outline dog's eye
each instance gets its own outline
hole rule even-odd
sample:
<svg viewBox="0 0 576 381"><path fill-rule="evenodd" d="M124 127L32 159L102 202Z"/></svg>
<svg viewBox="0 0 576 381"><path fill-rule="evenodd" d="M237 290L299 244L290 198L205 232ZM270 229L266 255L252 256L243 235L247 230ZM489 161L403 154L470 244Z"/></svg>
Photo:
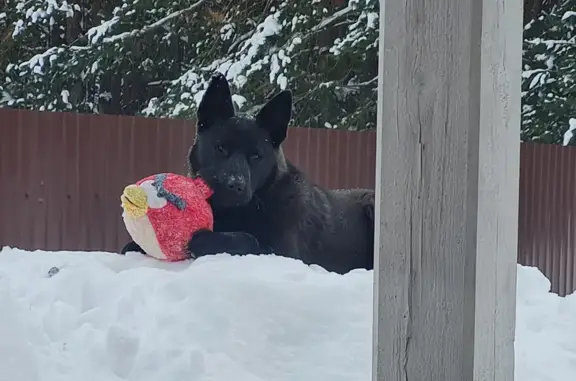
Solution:
<svg viewBox="0 0 576 381"><path fill-rule="evenodd" d="M254 162L256 162L262 159L262 156L259 154L253 154L250 156L250 160Z"/></svg>
<svg viewBox="0 0 576 381"><path fill-rule="evenodd" d="M224 146L222 145L217 145L216 147L217 151L225 155L227 152Z"/></svg>

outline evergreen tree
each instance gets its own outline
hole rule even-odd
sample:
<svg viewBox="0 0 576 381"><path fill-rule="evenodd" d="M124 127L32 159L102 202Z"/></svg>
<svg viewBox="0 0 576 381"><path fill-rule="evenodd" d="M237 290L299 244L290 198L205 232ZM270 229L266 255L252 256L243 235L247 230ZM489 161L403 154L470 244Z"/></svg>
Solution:
<svg viewBox="0 0 576 381"><path fill-rule="evenodd" d="M375 128L379 0L261 0L247 1L199 0L195 3L182 0L97 0L79 2L60 0L4 0L6 5L0 15L0 67L6 68L4 78L0 80L0 106L45 110L55 110L181 118L192 118L212 72L219 70L229 78L237 108L243 112L253 112L277 91L288 87L295 93L295 126L360 129ZM561 144L571 118L576 118L576 36L576 0L533 1L532 11L538 9L540 16L526 25L524 38L523 75L522 139Z"/></svg>
<svg viewBox="0 0 576 381"><path fill-rule="evenodd" d="M191 118L214 70L224 72L231 82L236 106L242 111L253 111L275 92L288 87L295 93L295 124L314 127L371 128L375 127L378 23L378 0L350 0L348 4L336 5L334 0L228 2L200 0L194 4L181 0L124 0L107 9L92 3L88 9L60 0L48 2L42 0L22 1L10 0L18 9L6 17L15 30L14 43L21 47L35 46L32 51L21 51L12 55L12 62L7 65L3 103L13 107L47 110L71 110L83 112L139 114L155 116ZM81 28L75 39L64 39L71 20L80 19ZM54 30L61 31L61 39L51 39Z"/></svg>
<svg viewBox="0 0 576 381"><path fill-rule="evenodd" d="M576 0L565 0L526 25L524 33L523 73L522 140L557 144L562 143L564 134L570 128L570 119L576 117Z"/></svg>
<svg viewBox="0 0 576 381"><path fill-rule="evenodd" d="M94 1L85 9L79 4L70 5L64 0L35 0L29 1L9 0L8 9L14 9L6 16L13 28L12 37L15 45L21 46L23 50L13 55L15 61L7 65L3 101L8 106L44 110L126 114L136 114L147 102L149 97L154 95L154 88L146 85L152 81L164 81L181 74L185 45L178 42L187 38L185 24L189 20L183 15L200 7L202 2L191 5L186 1L136 0L118 1L116 7L108 3Z"/></svg>

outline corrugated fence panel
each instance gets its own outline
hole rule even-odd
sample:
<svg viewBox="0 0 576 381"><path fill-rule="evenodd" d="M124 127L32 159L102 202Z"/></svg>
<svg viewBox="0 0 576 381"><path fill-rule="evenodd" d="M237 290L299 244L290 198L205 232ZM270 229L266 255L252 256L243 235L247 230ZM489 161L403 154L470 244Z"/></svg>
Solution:
<svg viewBox="0 0 576 381"><path fill-rule="evenodd" d="M195 128L192 121L150 119L146 118L66 113L44 113L0 108L0 246L6 245L29 249L62 250L96 250L117 251L128 239L121 218L119 197L124 186L149 174L165 171L187 173L186 159L188 148L194 140Z"/></svg>
<svg viewBox="0 0 576 381"><path fill-rule="evenodd" d="M164 171L186 173L188 150L194 139L195 127L193 121L66 113L53 113L5 109L0 109L0 244L29 249L64 250L95 250L118 251L128 239L121 218L119 198L124 186L150 174ZM564 295L576 290L576 203L574 195L576 188L576 148L524 143L521 148L519 234L519 263L540 268L551 281L553 291ZM287 158L304 171L312 181L329 188L374 188L376 135L374 131L360 132L298 128L290 128L284 150Z"/></svg>
<svg viewBox="0 0 576 381"><path fill-rule="evenodd" d="M375 180L375 165L376 135L375 131L364 131L360 132L303 128L290 128L283 150L286 156L291 162L305 172L310 180L320 185L331 189L344 188L366 188L373 189Z"/></svg>
<svg viewBox="0 0 576 381"><path fill-rule="evenodd" d="M121 116L42 112L10 109L0 109L0 244L28 249L63 250L95 250L118 251L128 239L121 217L119 198L124 186L152 173L165 172L186 173L188 150L194 139L195 127L193 121ZM374 132L352 133L345 131L328 131L330 147L326 146L325 131L291 127L285 147L286 156L307 173L311 180L321 185L335 188L356 187L373 187L373 173L375 157L365 155L375 145Z"/></svg>
<svg viewBox="0 0 576 381"><path fill-rule="evenodd" d="M575 244L576 228L574 224L576 213L574 194L576 190L576 147L567 147L530 143L522 143L521 148L519 224L519 243L518 260L520 264L537 267L550 279L552 291L562 295L572 293L576 288L574 277L576 273L575 262Z"/></svg>

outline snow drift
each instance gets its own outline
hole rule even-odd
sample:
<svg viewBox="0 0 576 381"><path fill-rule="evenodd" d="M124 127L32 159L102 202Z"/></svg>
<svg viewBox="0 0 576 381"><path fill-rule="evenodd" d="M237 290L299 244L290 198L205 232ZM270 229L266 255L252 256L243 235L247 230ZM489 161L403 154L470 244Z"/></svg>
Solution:
<svg viewBox="0 0 576 381"><path fill-rule="evenodd" d="M290 259L268 256L233 257L224 255L203 258L193 263L163 263L138 255L121 256L106 253L34 252L5 248L0 253L0 381L118 381L122 380L255 381L351 381L370 380L371 370L372 288L372 272L357 271L341 276ZM549 283L538 270L519 266L517 319L516 372L518 381L571 381L576 373L576 296L561 298L549 293Z"/></svg>

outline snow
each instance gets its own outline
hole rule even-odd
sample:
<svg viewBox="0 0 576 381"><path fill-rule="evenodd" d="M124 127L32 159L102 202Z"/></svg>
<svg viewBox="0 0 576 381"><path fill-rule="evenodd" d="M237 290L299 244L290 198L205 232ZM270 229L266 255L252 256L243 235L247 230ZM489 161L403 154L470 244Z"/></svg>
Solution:
<svg viewBox="0 0 576 381"><path fill-rule="evenodd" d="M563 14L562 19L563 21L569 18L570 17L576 17L576 12L574 11L568 11Z"/></svg>
<svg viewBox="0 0 576 381"><path fill-rule="evenodd" d="M277 81L276 81L279 86L281 90L286 90L288 83L288 79L284 74L280 74L277 78Z"/></svg>
<svg viewBox="0 0 576 381"><path fill-rule="evenodd" d="M570 117L568 130L564 133L563 140L563 145L566 146L569 144L573 136L574 132L575 129L576 131L576 118L571 118Z"/></svg>
<svg viewBox="0 0 576 381"><path fill-rule="evenodd" d="M282 28L278 21L280 14L280 10L274 14L267 16L263 22L258 26L256 32L244 44L243 48L240 50L241 54L239 59L232 63L229 60L222 64L227 66L226 70L218 69L219 70L226 74L228 80L233 81L240 88L237 77L245 71L252 63L257 54L268 38L278 34Z"/></svg>
<svg viewBox="0 0 576 381"><path fill-rule="evenodd" d="M516 341L516 373L515 377L517 381L566 381L573 380L576 373L576 310L576 294L561 298L554 294L547 292L550 288L550 281L536 268L519 266L518 275Z"/></svg>
<svg viewBox="0 0 576 381"><path fill-rule="evenodd" d="M68 90L62 90L61 92L62 102L64 102L67 106L71 108L72 105L70 104L69 100L70 94Z"/></svg>
<svg viewBox="0 0 576 381"><path fill-rule="evenodd" d="M342 38L335 38L333 46L332 45L329 50L333 55L340 55L343 48L347 45L354 47L359 43L366 40L366 31L370 29L376 29L379 21L379 14L375 12L368 12L362 11L358 17L355 23L348 26L348 33ZM348 7L343 9L342 12L349 8L351 11L354 7L354 2L350 0ZM335 17L338 13L337 11L334 15ZM360 28L363 24L364 28Z"/></svg>
<svg viewBox="0 0 576 381"><path fill-rule="evenodd" d="M120 21L120 16L114 16L109 20L104 21L100 25L90 28L87 32L87 36L91 43L95 44L101 40L114 26L116 24Z"/></svg>
<svg viewBox="0 0 576 381"><path fill-rule="evenodd" d="M231 98L232 98L232 100L236 105L239 109L242 109L247 100L246 99L246 98L238 94L233 94Z"/></svg>
<svg viewBox="0 0 576 381"><path fill-rule="evenodd" d="M227 24L222 27L221 27L220 31L222 40L226 41L232 39L233 36L235 31L235 25L233 24Z"/></svg>
<svg viewBox="0 0 576 381"><path fill-rule="evenodd" d="M22 20L18 20L14 25L14 29L12 34L12 38L16 38L19 34L23 32L24 28L24 21Z"/></svg>
<svg viewBox="0 0 576 381"><path fill-rule="evenodd" d="M195 262L164 263L136 254L121 256L109 253L49 252L29 252L5 247L0 253L0 359L0 379L14 381L65 381L180 380L209 381L229 380L244 381L348 381L369 380L371 372L372 308L372 272L358 270L342 276L290 259L271 256L236 257L221 255L202 258ZM537 269L518 266L518 288L516 362L516 380L521 381L571 381L576 373L576 295L561 298L549 292L550 282Z"/></svg>
<svg viewBox="0 0 576 381"><path fill-rule="evenodd" d="M139 29L135 29L129 32L125 32L108 37L103 38L102 42L107 43L111 43L123 41L130 37L139 36L147 32L151 31L164 25L170 21L179 17L180 16L197 8L204 3L205 0L199 0L186 8L175 11L158 20ZM102 29L93 30L96 28L91 28L88 33L90 39L91 32L94 37L91 43L97 43L98 39L108 33L112 26L121 20L119 16L114 16L112 20L106 21L111 23L114 19L118 19L108 26L104 26L105 22L102 25ZM125 13L125 16L129 16L134 13L134 9ZM123 8L127 7L126 2L123 7ZM119 13L120 9L115 8Z"/></svg>

